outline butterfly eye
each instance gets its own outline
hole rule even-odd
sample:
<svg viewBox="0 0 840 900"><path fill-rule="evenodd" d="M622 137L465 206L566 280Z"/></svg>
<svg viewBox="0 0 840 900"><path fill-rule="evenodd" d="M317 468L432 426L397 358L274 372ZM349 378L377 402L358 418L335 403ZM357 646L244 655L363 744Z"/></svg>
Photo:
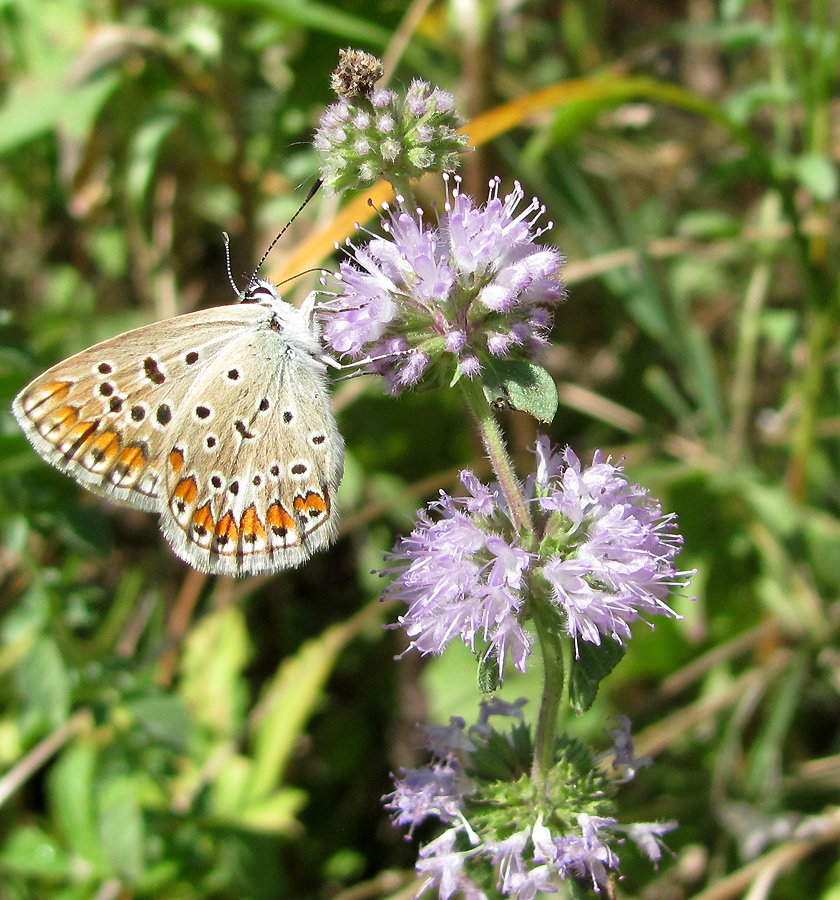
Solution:
<svg viewBox="0 0 840 900"><path fill-rule="evenodd" d="M267 282L258 281L247 288L242 299L241 303L272 303L280 298L275 287Z"/></svg>

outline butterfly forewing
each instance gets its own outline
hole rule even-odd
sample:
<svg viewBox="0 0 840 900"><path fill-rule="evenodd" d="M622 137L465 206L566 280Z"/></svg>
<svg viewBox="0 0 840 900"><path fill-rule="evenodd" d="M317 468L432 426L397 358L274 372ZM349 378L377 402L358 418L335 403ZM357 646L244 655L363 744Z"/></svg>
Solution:
<svg viewBox="0 0 840 900"><path fill-rule="evenodd" d="M317 343L300 313L280 300L272 286L270 303L250 303L199 311L134 330L101 343L53 367L20 391L12 409L32 444L43 457L93 491L116 501L161 513L163 532L179 556L203 571L234 574L268 571L297 565L335 536L334 498L343 469L343 444L330 410L323 367L312 351Z"/></svg>
<svg viewBox="0 0 840 900"><path fill-rule="evenodd" d="M204 310L132 330L79 353L36 378L16 396L12 409L28 438L43 457L93 491L111 499L145 509L157 509L166 434L180 390L195 377L191 369L200 359L210 363L237 331L247 327L248 321L213 321L214 310ZM252 317L257 308L249 307L248 312Z"/></svg>

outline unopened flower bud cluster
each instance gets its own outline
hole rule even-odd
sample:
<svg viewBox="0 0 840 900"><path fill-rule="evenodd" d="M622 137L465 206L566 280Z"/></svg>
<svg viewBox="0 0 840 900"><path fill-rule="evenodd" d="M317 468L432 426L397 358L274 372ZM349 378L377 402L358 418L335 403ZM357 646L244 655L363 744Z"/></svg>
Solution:
<svg viewBox="0 0 840 900"><path fill-rule="evenodd" d="M421 80L414 80L403 96L388 88L374 88L368 96L341 98L324 112L314 139L314 146L321 160L321 177L327 192L334 193L371 185L383 177L389 180L417 179L427 172L453 172L457 166L458 154L464 150L467 138L456 131L460 124L452 95Z"/></svg>

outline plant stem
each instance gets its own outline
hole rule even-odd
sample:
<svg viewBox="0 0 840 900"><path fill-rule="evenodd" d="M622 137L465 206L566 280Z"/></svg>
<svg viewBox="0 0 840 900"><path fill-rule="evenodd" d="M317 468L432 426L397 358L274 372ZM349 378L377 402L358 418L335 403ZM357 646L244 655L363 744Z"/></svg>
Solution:
<svg viewBox="0 0 840 900"><path fill-rule="evenodd" d="M523 491L512 464L500 427L484 394L481 384L468 378L462 378L459 383L475 418L480 435L507 504L510 517L516 531L519 535L522 548L526 550L532 550L534 546L534 527Z"/></svg>
<svg viewBox="0 0 840 900"><path fill-rule="evenodd" d="M543 663L543 682L542 695L534 742L534 757L532 771L532 781L538 788L542 787L553 762L560 705L567 690L565 678L564 642L556 630L551 602L541 594L540 586L532 585L529 609L536 627ZM460 385L475 418L482 440L507 503L510 518L520 538L521 546L528 551L536 549L536 536L527 501L507 450L501 430L480 383L462 377Z"/></svg>
<svg viewBox="0 0 840 900"><path fill-rule="evenodd" d="M836 320L835 310L831 307L816 312L809 309L807 333L808 356L801 387L801 412L794 433L792 454L787 468L786 481L792 496L800 503L807 501L808 461L812 458L818 412L819 402L825 377L826 355Z"/></svg>
<svg viewBox="0 0 840 900"><path fill-rule="evenodd" d="M409 210L413 210L417 208L417 204L412 183L410 179L400 177L393 174L388 178L393 188L397 198L402 197L403 199L405 208Z"/></svg>
<svg viewBox="0 0 840 900"><path fill-rule="evenodd" d="M549 620L549 607L540 596L533 596L530 604L541 650L543 665L543 683L541 700L534 741L534 756L531 778L535 786L541 789L553 764L560 704L567 691L563 641Z"/></svg>

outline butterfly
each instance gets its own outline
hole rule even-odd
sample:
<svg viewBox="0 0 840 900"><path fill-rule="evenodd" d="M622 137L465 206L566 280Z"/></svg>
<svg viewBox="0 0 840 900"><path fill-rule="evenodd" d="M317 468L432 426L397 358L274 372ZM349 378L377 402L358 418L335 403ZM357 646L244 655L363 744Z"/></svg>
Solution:
<svg viewBox="0 0 840 900"><path fill-rule="evenodd" d="M274 283L252 276L238 303L185 314L119 334L57 364L25 386L13 401L13 414L40 456L93 492L118 503L159 513L161 529L176 555L200 571L239 576L295 567L335 539L337 519L336 493L343 473L344 445L331 410L326 373L329 358L322 353L313 293L299 310L282 299Z"/></svg>

